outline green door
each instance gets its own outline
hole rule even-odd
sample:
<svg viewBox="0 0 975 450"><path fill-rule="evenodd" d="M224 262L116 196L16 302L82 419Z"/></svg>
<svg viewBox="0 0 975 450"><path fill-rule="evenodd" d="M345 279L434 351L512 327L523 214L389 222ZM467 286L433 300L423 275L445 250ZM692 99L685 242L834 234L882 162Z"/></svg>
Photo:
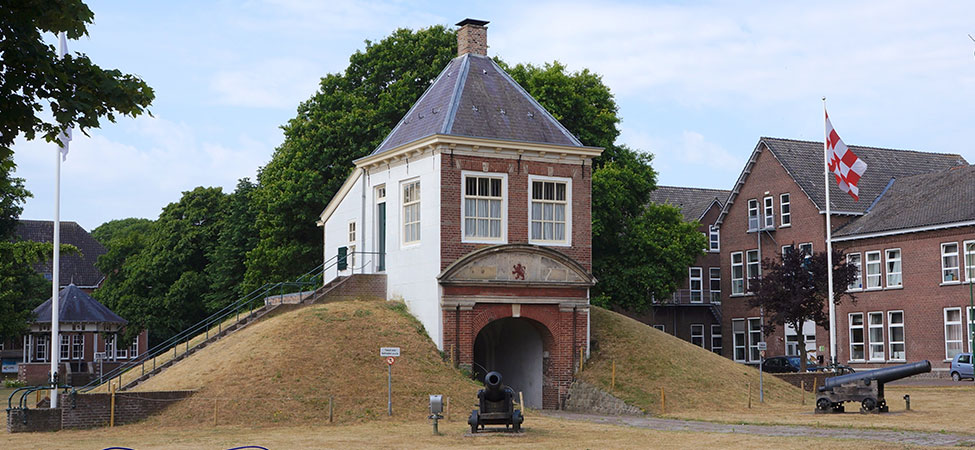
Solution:
<svg viewBox="0 0 975 450"><path fill-rule="evenodd" d="M384 202L378 204L377 218L377 222L378 260L377 271L385 271L386 230L386 204Z"/></svg>

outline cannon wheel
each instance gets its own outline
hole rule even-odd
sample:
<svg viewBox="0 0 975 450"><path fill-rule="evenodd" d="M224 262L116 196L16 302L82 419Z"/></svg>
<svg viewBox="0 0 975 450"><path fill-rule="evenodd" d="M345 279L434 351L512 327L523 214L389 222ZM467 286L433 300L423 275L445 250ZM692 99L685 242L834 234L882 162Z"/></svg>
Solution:
<svg viewBox="0 0 975 450"><path fill-rule="evenodd" d="M514 410L512 414L512 422L513 426L512 427L514 432L519 432L521 429L521 424L523 421L522 413L518 410Z"/></svg>
<svg viewBox="0 0 975 450"><path fill-rule="evenodd" d="M877 403L875 399L871 398L866 398L862 400L861 405L862 410L866 412L871 412L877 407Z"/></svg>
<svg viewBox="0 0 975 450"><path fill-rule="evenodd" d="M825 398L821 398L817 400L817 409L824 412L829 410L831 408L832 404L832 403L829 399Z"/></svg>
<svg viewBox="0 0 975 450"><path fill-rule="evenodd" d="M473 410L471 414L471 416L469 420L469 423L471 427L471 433L473 434L477 433L478 424L479 420L479 414L478 410Z"/></svg>

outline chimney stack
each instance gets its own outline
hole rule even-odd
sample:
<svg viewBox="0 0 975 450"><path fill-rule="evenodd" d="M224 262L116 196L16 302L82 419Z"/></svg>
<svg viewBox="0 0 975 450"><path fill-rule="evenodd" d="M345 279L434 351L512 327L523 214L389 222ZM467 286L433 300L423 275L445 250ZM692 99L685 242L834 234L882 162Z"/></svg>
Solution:
<svg viewBox="0 0 975 450"><path fill-rule="evenodd" d="M487 39L486 37L488 21L472 19L469 18L455 24L460 27L457 31L458 47L458 56L470 53L483 56L487 56Z"/></svg>

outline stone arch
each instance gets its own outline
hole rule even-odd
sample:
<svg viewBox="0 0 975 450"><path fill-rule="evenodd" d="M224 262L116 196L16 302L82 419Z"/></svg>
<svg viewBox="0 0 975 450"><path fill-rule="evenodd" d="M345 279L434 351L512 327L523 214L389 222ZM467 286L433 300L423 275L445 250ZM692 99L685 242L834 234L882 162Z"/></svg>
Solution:
<svg viewBox="0 0 975 450"><path fill-rule="evenodd" d="M478 329L473 338L473 366L477 379L482 380L487 371L497 371L502 374L504 383L517 392L522 392L527 406L535 408L542 408L544 404L555 402L558 394L557 386L553 384L554 378L549 355L555 354L557 341L551 331L545 324L533 319L508 315L488 322Z"/></svg>

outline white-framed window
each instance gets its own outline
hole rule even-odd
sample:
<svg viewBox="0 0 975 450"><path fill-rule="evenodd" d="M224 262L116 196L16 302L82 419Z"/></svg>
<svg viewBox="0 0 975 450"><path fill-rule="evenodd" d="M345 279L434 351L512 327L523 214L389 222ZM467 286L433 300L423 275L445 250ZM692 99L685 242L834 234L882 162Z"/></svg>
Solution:
<svg viewBox="0 0 975 450"><path fill-rule="evenodd" d="M753 231L759 229L760 224L759 221L759 214L758 199L749 199L747 204L748 206L748 230Z"/></svg>
<svg viewBox="0 0 975 450"><path fill-rule="evenodd" d="M711 349L713 353L721 354L722 350L722 333L720 324L710 324L711 340Z"/></svg>
<svg viewBox="0 0 975 450"><path fill-rule="evenodd" d="M733 360L739 362L745 362L746 358L746 332L745 319L732 319L733 339L733 347L734 349Z"/></svg>
<svg viewBox="0 0 975 450"><path fill-rule="evenodd" d="M790 254L794 251L794 249L793 245L789 244L790 245L783 245L781 248L781 256L784 260L784 257Z"/></svg>
<svg viewBox="0 0 975 450"><path fill-rule="evenodd" d="M84 355L84 345L85 339L83 334L76 334L72 336L71 358L77 360L83 359Z"/></svg>
<svg viewBox="0 0 975 450"><path fill-rule="evenodd" d="M139 353L139 336L137 335L133 340L133 341L129 348L129 357L132 358L137 358Z"/></svg>
<svg viewBox="0 0 975 450"><path fill-rule="evenodd" d="M862 264L860 253L851 253L846 255L846 263L856 268L856 272L855 277L847 289L851 291L857 291L862 290L863 286L862 274L861 270Z"/></svg>
<svg viewBox="0 0 975 450"><path fill-rule="evenodd" d="M785 324L786 344L786 356L801 356L799 349L798 334L794 327ZM815 321L805 321L802 326L803 339L806 351L810 350L815 351L816 347Z"/></svg>
<svg viewBox="0 0 975 450"><path fill-rule="evenodd" d="M703 302L703 271L701 267L691 267L689 270L689 279L690 301L693 303L699 303ZM702 334L703 332L703 324L702 326Z"/></svg>
<svg viewBox="0 0 975 450"><path fill-rule="evenodd" d="M878 251L865 252L866 260L866 289L879 289L882 287L881 280L882 282L881 265L881 253Z"/></svg>
<svg viewBox="0 0 975 450"><path fill-rule="evenodd" d="M420 180L406 181L402 185L403 230L402 243L405 245L419 243L421 238L420 233L420 197Z"/></svg>
<svg viewBox="0 0 975 450"><path fill-rule="evenodd" d="M812 256L813 252L813 244L811 243L801 243L798 247L800 252L807 258Z"/></svg>
<svg viewBox="0 0 975 450"><path fill-rule="evenodd" d="M735 252L731 254L731 295L740 295L744 294L744 277L743 252Z"/></svg>
<svg viewBox="0 0 975 450"><path fill-rule="evenodd" d="M691 343L695 345L699 346L703 348L705 346L704 337L704 324L690 324L691 338Z"/></svg>
<svg viewBox="0 0 975 450"><path fill-rule="evenodd" d="M902 361L906 360L906 353L904 331L904 311L888 311L888 333L890 356L890 360Z"/></svg>
<svg viewBox="0 0 975 450"><path fill-rule="evenodd" d="M127 359L128 357L128 347L121 348L121 347L117 349L116 357L122 359ZM115 345L117 345L120 340L117 334L115 337Z"/></svg>
<svg viewBox="0 0 975 450"><path fill-rule="evenodd" d="M870 361L883 361L885 357L884 326L884 312L868 312L868 327L869 349L868 357Z"/></svg>
<svg viewBox="0 0 975 450"><path fill-rule="evenodd" d="M721 304L721 271L720 267L709 267L709 288L710 302L716 304Z"/></svg>
<svg viewBox="0 0 975 450"><path fill-rule="evenodd" d="M116 348L116 342L117 336L113 334L110 334L105 337L105 346L106 358L109 360L113 360L117 357Z"/></svg>
<svg viewBox="0 0 975 450"><path fill-rule="evenodd" d="M462 237L464 242L484 242L491 243L504 242L506 235L506 184L507 178L506 174L479 174L464 172L462 176L464 189L463 193L462 210L463 219L462 226Z"/></svg>
<svg viewBox="0 0 975 450"><path fill-rule="evenodd" d="M946 360L951 360L958 354L963 352L964 348L964 341L965 337L963 331L961 308L944 308L945 344Z"/></svg>
<svg viewBox="0 0 975 450"><path fill-rule="evenodd" d="M654 328L663 332L665 332L665 325L653 325L653 329Z"/></svg>
<svg viewBox="0 0 975 450"><path fill-rule="evenodd" d="M529 177L530 192L529 207L530 215L529 238L530 243L565 245L571 245L571 179L534 176Z"/></svg>
<svg viewBox="0 0 975 450"><path fill-rule="evenodd" d="M902 278L901 249L886 249L886 262L887 288L900 287L903 285Z"/></svg>
<svg viewBox="0 0 975 450"><path fill-rule="evenodd" d="M714 225L709 225L709 232L708 236L709 240L709 248L710 252L716 253L720 251L720 231L718 227Z"/></svg>
<svg viewBox="0 0 975 450"><path fill-rule="evenodd" d="M774 202L773 197L769 196L764 198L764 228L774 228Z"/></svg>
<svg viewBox="0 0 975 450"><path fill-rule="evenodd" d="M786 227L791 226L791 201L789 193L785 193L780 195L780 227Z"/></svg>
<svg viewBox="0 0 975 450"><path fill-rule="evenodd" d="M357 226L356 222L353 220L348 223L348 263L349 267L354 268L356 264L356 232Z"/></svg>
<svg viewBox="0 0 975 450"><path fill-rule="evenodd" d="M966 277L966 281L970 283L975 279L975 241L964 241L964 254Z"/></svg>
<svg viewBox="0 0 975 450"><path fill-rule="evenodd" d="M758 347L758 343L762 341L761 321L760 318L749 318L748 321L749 355L749 362L759 362L761 358L761 353Z"/></svg>
<svg viewBox="0 0 975 450"><path fill-rule="evenodd" d="M760 266L758 250L747 250L746 255L747 262L746 269L746 274L747 278L746 281L748 292L753 292L753 288L757 287L753 285L753 280L760 276Z"/></svg>
<svg viewBox="0 0 975 450"><path fill-rule="evenodd" d="M865 361L865 349L863 313L849 313L849 330L850 360L852 361Z"/></svg>
<svg viewBox="0 0 975 450"><path fill-rule="evenodd" d="M386 197L386 188L385 184L382 184L375 187L376 199L377 203L380 203L385 201Z"/></svg>
<svg viewBox="0 0 975 450"><path fill-rule="evenodd" d="M60 342L60 360L66 360L70 359L70 344L71 336L64 334L59 334Z"/></svg>
<svg viewBox="0 0 975 450"><path fill-rule="evenodd" d="M941 243L941 250L942 274L942 283L956 283L960 282L959 265L959 250L957 242L953 242L949 243Z"/></svg>
<svg viewBox="0 0 975 450"><path fill-rule="evenodd" d="M356 241L356 220L355 222L354 220L349 222L348 227L348 242L351 243L355 243Z"/></svg>
<svg viewBox="0 0 975 450"><path fill-rule="evenodd" d="M48 361L48 346L50 339L50 335L43 335L34 337L35 353L35 361Z"/></svg>

